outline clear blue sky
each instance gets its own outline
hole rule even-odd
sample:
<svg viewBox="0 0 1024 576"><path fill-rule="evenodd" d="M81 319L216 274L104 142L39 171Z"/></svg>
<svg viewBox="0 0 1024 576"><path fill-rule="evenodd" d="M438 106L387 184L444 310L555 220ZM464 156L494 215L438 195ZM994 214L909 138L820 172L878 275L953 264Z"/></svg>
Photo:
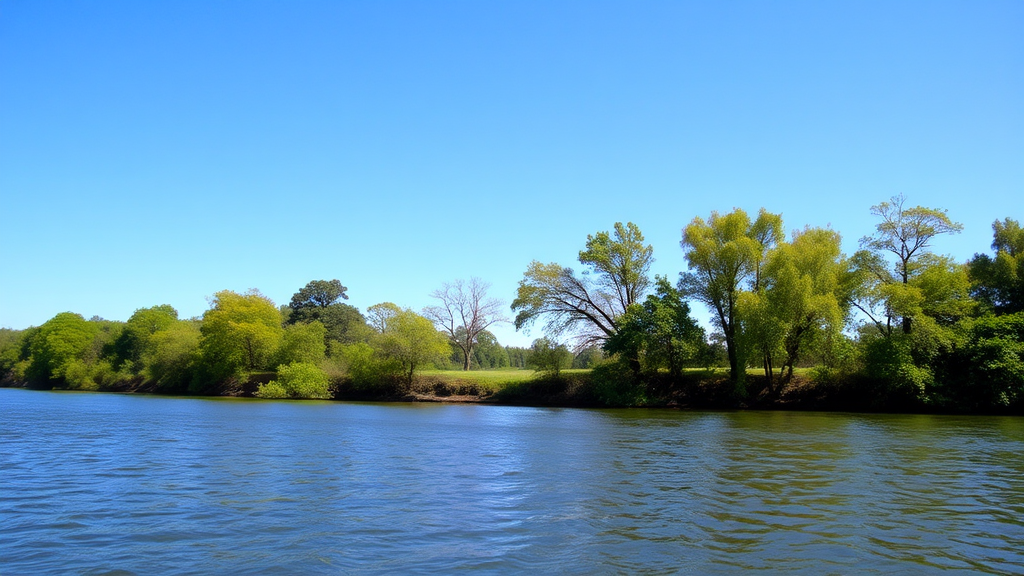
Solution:
<svg viewBox="0 0 1024 576"><path fill-rule="evenodd" d="M572 265L587 236L623 220L637 223L655 248L656 272L675 278L685 267L679 230L695 217L736 208L781 212L789 229L828 224L842 233L848 253L873 227L869 207L902 192L912 204L944 208L966 227L962 235L937 242L937 250L964 260L989 248L993 219L1024 216L1024 1L822 2L488 2L78 1L0 0L0 326L25 329L66 310L124 321L136 308L168 303L186 317L202 314L215 291L258 288L280 305L309 280L339 278L360 310L383 300L420 310L441 282L475 275L492 283L491 294L510 302L527 264L534 259ZM526 344L532 339L507 328L495 331L504 344Z"/></svg>

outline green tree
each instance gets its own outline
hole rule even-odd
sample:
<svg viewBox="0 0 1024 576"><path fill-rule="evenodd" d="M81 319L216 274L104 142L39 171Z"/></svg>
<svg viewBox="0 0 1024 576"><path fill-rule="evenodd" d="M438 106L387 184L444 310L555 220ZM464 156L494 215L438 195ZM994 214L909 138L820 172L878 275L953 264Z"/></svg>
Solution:
<svg viewBox="0 0 1024 576"><path fill-rule="evenodd" d="M373 342L374 347L378 349L385 358L395 361L399 365L408 385L412 384L414 373L417 368L436 362L444 361L451 351L447 337L436 329L430 320L406 308L396 313L388 319L384 331Z"/></svg>
<svg viewBox="0 0 1024 576"><path fill-rule="evenodd" d="M532 352L528 360L528 366L540 372L546 373L558 377L562 370L570 367L573 359L573 355L564 344L560 344L547 338L535 339L532 345Z"/></svg>
<svg viewBox="0 0 1024 576"><path fill-rule="evenodd" d="M762 269L769 250L783 238L781 217L761 209L757 219L752 221L743 210L735 209L731 213L723 215L713 211L708 221L696 217L684 230L681 245L687 258L689 271L681 274L679 288L682 293L707 305L714 311L713 320L724 336L735 393L739 396L745 395L746 353L740 348L738 312L738 301L745 282L756 292L761 288Z"/></svg>
<svg viewBox="0 0 1024 576"><path fill-rule="evenodd" d="M682 293L665 278L656 277L656 293L648 296L642 304L632 304L621 319L619 332L607 340L604 348L608 353L619 354L642 361L644 369L655 371L663 367L668 369L671 377L676 380L680 379L685 363L693 359L704 345L704 332L690 315L689 305L684 301Z"/></svg>
<svg viewBox="0 0 1024 576"><path fill-rule="evenodd" d="M740 308L752 332L751 337L761 342L760 348L768 356L765 367L770 392L774 392L773 357L777 353L782 359L781 383L785 384L792 379L793 369L803 352L811 345L825 346L839 338L848 313L854 278L850 273L848 260L841 254L841 238L837 232L820 228L808 228L795 234L792 242L780 244L771 251L764 267L761 290L741 295Z"/></svg>
<svg viewBox="0 0 1024 576"><path fill-rule="evenodd" d="M563 267L555 263L545 264L535 261L530 264L517 290L517 297L510 306L517 314L514 323L517 330L532 324L539 318L544 318L546 331L552 336L574 332L584 344L600 343L617 332L617 321L627 308L645 295L650 285L649 271L653 258L653 247L644 243L643 235L634 223L615 223L614 234L603 232L588 237L585 250L579 252L579 262L588 268L583 274L577 275L571 268Z"/></svg>
<svg viewBox="0 0 1024 576"><path fill-rule="evenodd" d="M891 335L893 323L898 321L904 334L909 334L912 330L914 317L920 306L923 297L913 286L913 280L925 273L936 264L929 247L937 235L960 233L962 225L951 220L945 211L918 206L911 208L904 207L905 198L901 195L871 208L871 213L882 220L876 226L876 234L861 238L862 250L854 255L854 262L862 272L866 290L854 303L886 336ZM891 263L886 256L895 257Z"/></svg>
<svg viewBox="0 0 1024 576"><path fill-rule="evenodd" d="M383 302L369 307L367 310L369 326L379 335L387 331L390 321L403 310L396 304L389 302Z"/></svg>
<svg viewBox="0 0 1024 576"><path fill-rule="evenodd" d="M199 322L192 320L177 321L166 328L153 333L148 340L148 344L142 355L143 374L154 383L159 390L167 392L184 392L193 380L200 357L200 342L201 334Z"/></svg>
<svg viewBox="0 0 1024 576"><path fill-rule="evenodd" d="M30 346L30 359L26 375L32 384L58 384L66 381L70 371L83 361L92 348L94 340L100 332L100 327L97 323L87 321L79 314L64 311L41 325L33 337Z"/></svg>
<svg viewBox="0 0 1024 576"><path fill-rule="evenodd" d="M272 301L255 290L241 294L225 290L215 294L211 301L211 308L204 313L201 329L202 336L200 344L204 364L212 378L219 380L234 376L241 376L243 372L269 368L269 364L282 339L281 314Z"/></svg>
<svg viewBox="0 0 1024 576"><path fill-rule="evenodd" d="M347 288L336 280L313 280L293 295L288 307L290 311L286 319L287 324L307 323L317 321L322 323L326 329L326 339L344 343L350 343L363 340L367 334L365 328L366 320L357 308L341 302L342 299L348 299Z"/></svg>
<svg viewBox="0 0 1024 576"><path fill-rule="evenodd" d="M115 355L114 368L120 368L125 362L130 362L134 372L138 372L141 367L139 363L152 335L173 325L178 319L178 312L171 305L159 305L154 307L137 309L126 323L123 329L113 343Z"/></svg>
<svg viewBox="0 0 1024 576"><path fill-rule="evenodd" d="M297 362L316 364L322 363L326 356L326 344L325 339L327 331L323 324L315 320L308 323L288 325L284 328L280 346L278 350L276 364L285 365Z"/></svg>
<svg viewBox="0 0 1024 576"><path fill-rule="evenodd" d="M1006 218L1001 222L997 220L993 224L994 239L991 246L995 254L994 258L984 254L975 254L969 264L970 275L972 280L971 294L987 308L998 314L1012 314L1024 311L1024 231L1017 220Z"/></svg>

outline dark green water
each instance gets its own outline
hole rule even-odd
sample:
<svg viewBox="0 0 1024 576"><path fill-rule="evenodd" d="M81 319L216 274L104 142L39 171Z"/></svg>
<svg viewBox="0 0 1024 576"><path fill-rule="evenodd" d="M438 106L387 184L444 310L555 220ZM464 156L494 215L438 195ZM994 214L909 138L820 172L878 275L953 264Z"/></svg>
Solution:
<svg viewBox="0 0 1024 576"><path fill-rule="evenodd" d="M259 402L0 390L0 574L131 573L378 573L389 572L693 573L786 572L813 574L1024 573L1024 422L1021 418L549 409L486 406Z"/></svg>

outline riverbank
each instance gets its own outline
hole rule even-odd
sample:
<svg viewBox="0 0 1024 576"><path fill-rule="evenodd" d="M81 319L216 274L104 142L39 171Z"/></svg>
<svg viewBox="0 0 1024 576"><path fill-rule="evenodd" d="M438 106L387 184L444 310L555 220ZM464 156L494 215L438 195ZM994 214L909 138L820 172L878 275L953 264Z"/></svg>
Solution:
<svg viewBox="0 0 1024 576"><path fill-rule="evenodd" d="M899 413L1024 415L1020 408L977 410L955 410L908 401L902 398L877 394L878 386L855 375L818 381L808 369L797 371L790 382L780 390L769 390L764 374L751 370L746 377L746 395L739 400L728 374L720 369L692 369L673 380L664 375L648 376L641 382L619 373L613 375L589 370L567 370L556 376L524 370L472 371L468 372L433 370L416 375L411 383L392 380L369 387L360 387L345 379L332 383L332 401L406 402L499 405L544 407L717 409ZM274 379L274 372L252 373L245 381L229 380L203 394L172 393L140 378L92 391L128 394L150 394L171 396L222 397L254 397L259 385ZM38 389L8 378L0 382L0 387Z"/></svg>

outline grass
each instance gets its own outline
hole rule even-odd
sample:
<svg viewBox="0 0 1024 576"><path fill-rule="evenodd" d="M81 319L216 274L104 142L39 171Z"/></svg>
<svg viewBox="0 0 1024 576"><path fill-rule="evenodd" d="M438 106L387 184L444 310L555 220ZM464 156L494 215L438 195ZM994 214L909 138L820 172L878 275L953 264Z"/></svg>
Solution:
<svg viewBox="0 0 1024 576"><path fill-rule="evenodd" d="M508 368L510 369L476 370L467 371L457 370L424 370L417 373L420 377L452 384L475 384L480 390L495 393L509 386L528 382L537 378L541 373L527 369ZM562 371L562 374L587 373L590 369L571 369Z"/></svg>

